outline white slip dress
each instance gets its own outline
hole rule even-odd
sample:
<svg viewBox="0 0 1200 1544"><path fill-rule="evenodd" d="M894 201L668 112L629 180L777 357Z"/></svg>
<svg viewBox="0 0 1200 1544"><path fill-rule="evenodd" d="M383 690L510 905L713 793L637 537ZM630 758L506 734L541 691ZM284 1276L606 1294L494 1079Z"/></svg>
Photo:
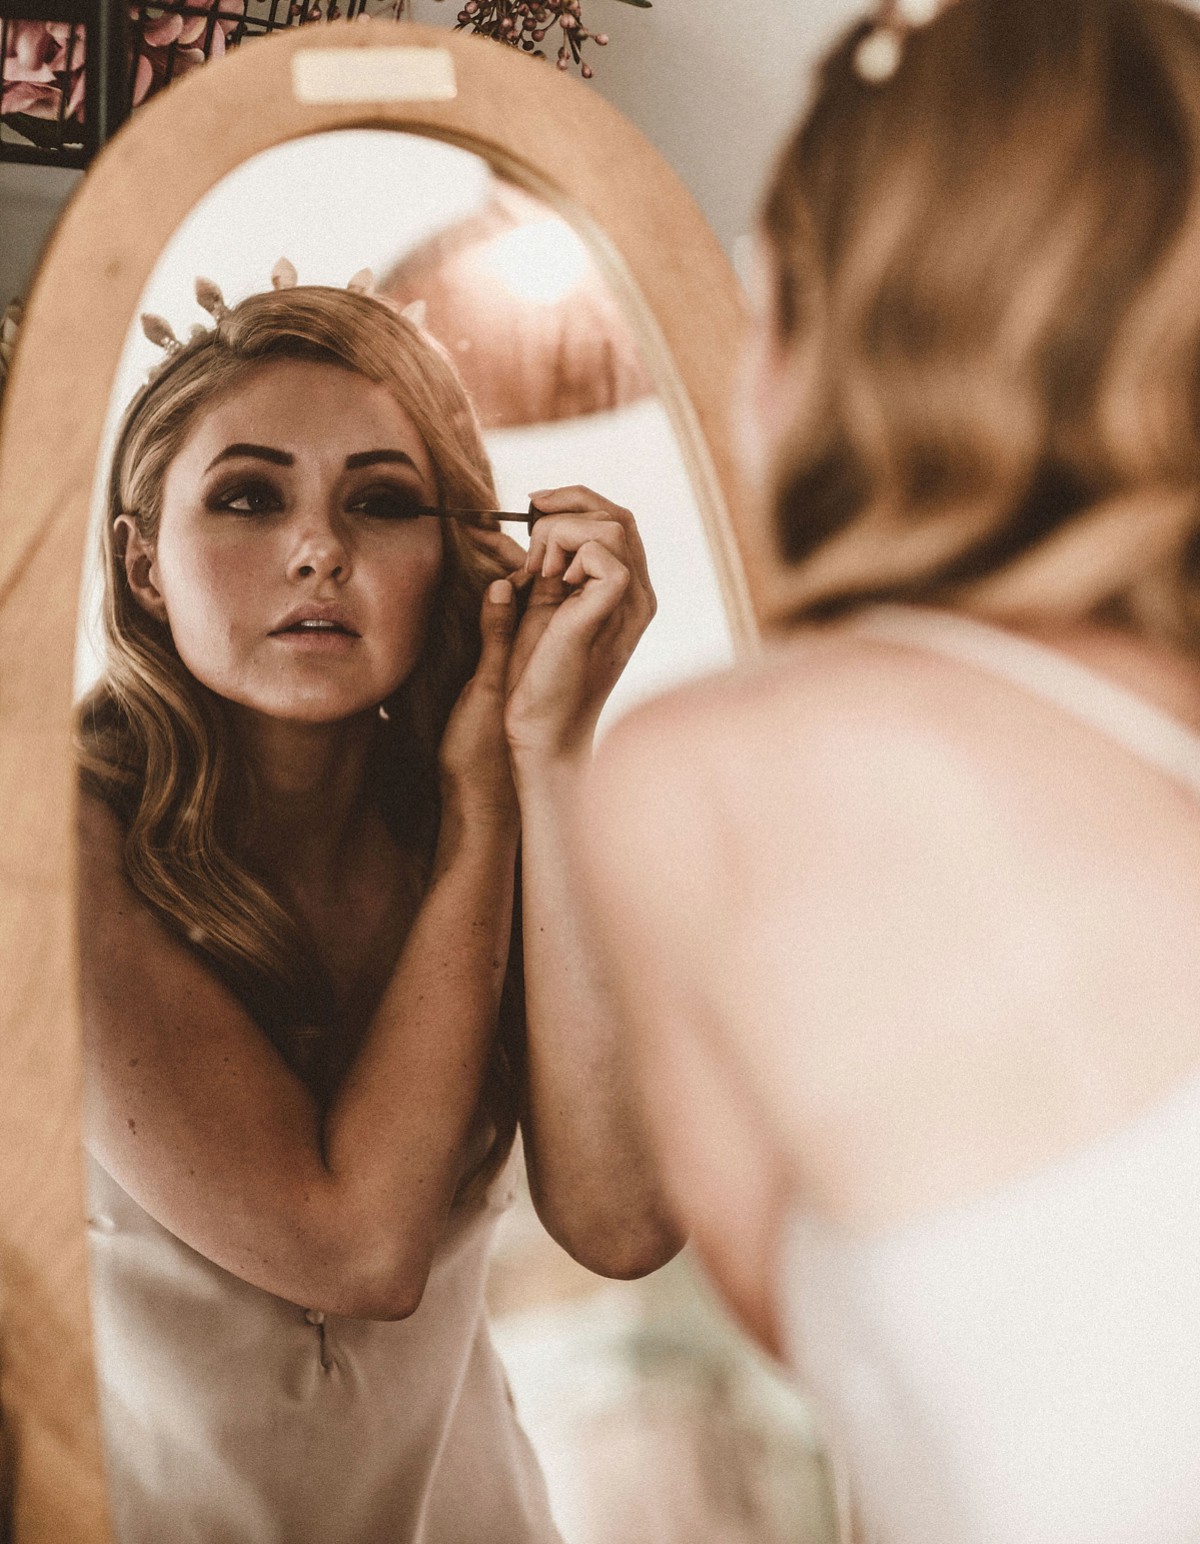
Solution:
<svg viewBox="0 0 1200 1544"><path fill-rule="evenodd" d="M807 1214L792 1214L780 1255L780 1300L790 1360L823 1411L836 1464L853 1499L855 1544L1200 1544L1200 1074L1185 1081L1134 1122L1049 1166L977 1198L877 1233L855 1234ZM957 614L887 606L865 614L852 624L856 632L949 655L1023 687L1104 733L1200 796L1200 736L1149 702L1049 647Z"/></svg>
<svg viewBox="0 0 1200 1544"><path fill-rule="evenodd" d="M483 1293L491 1235L514 1190L515 1151L481 1198L453 1208L417 1311L399 1322L357 1320L294 1305L235 1277L182 1242L141 1208L94 1158L87 1158L91 1284L96 1362L111 1514L115 1544L561 1544L536 1458L517 1419L507 1381L488 1332Z"/></svg>

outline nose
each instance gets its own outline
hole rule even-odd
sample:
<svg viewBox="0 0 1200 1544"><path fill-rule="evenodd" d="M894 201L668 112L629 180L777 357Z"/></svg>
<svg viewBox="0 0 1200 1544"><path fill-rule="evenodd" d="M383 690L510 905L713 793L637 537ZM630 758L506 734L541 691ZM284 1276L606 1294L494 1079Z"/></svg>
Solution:
<svg viewBox="0 0 1200 1544"><path fill-rule="evenodd" d="M321 582L327 579L342 582L349 576L351 565L350 551L336 521L327 514L314 512L302 520L297 529L288 564L289 579L317 580Z"/></svg>

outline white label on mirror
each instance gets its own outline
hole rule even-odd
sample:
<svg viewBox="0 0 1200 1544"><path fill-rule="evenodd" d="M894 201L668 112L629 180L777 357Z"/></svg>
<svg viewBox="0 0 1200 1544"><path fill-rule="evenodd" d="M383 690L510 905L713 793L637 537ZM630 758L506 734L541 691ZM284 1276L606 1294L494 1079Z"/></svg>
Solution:
<svg viewBox="0 0 1200 1544"><path fill-rule="evenodd" d="M454 99L457 91L452 55L447 49L424 47L349 48L313 48L299 50L292 59L293 92L301 103L430 101Z"/></svg>

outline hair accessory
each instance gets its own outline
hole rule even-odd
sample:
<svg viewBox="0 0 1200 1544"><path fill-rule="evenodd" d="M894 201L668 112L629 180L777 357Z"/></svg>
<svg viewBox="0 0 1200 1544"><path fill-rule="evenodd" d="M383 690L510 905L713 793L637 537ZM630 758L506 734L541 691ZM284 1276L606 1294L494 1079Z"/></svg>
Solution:
<svg viewBox="0 0 1200 1544"><path fill-rule="evenodd" d="M185 346L175 334L169 322L163 317L150 313L142 313L141 320L143 332L150 341L162 349L168 358L179 352ZM197 302L219 325L229 311L221 291L215 282L205 277L195 279L195 294ZM371 268L362 268L347 282L346 289L350 292L369 297L394 311L399 308L389 297L374 294L375 279ZM281 257L272 268L270 277L273 290L280 291L297 287L298 277L295 265L285 257ZM425 302L418 299L405 307L399 312L417 327L424 326ZM212 333L211 328L196 323L189 331L188 344ZM160 365L151 373L157 375Z"/></svg>
<svg viewBox="0 0 1200 1544"><path fill-rule="evenodd" d="M218 324L227 312L227 307L219 287L211 280L198 276L195 282L195 296L199 305L212 316Z"/></svg>
<svg viewBox="0 0 1200 1544"><path fill-rule="evenodd" d="M949 0L884 0L879 7L875 25L859 44L855 52L853 62L856 73L869 84L880 84L895 75L902 59L904 46L909 33L934 21L945 7Z"/></svg>
<svg viewBox="0 0 1200 1544"><path fill-rule="evenodd" d="M163 349L168 356L175 354L185 346L176 336L169 323L163 317L150 313L143 313L140 318L143 332L150 342Z"/></svg>

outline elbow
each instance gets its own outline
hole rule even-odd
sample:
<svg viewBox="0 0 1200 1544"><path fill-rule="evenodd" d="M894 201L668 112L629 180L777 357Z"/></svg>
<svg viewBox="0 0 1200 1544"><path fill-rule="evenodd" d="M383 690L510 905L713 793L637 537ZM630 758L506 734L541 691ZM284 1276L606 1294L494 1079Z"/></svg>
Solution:
<svg viewBox="0 0 1200 1544"><path fill-rule="evenodd" d="M630 1281L640 1279L663 1267L681 1250L686 1241L686 1234L671 1221L656 1221L635 1229L625 1224L562 1228L553 1227L543 1218L547 1230L575 1261L594 1274L608 1279Z"/></svg>
<svg viewBox="0 0 1200 1544"><path fill-rule="evenodd" d="M421 1304L431 1264L431 1258L416 1259L410 1252L398 1257L394 1247L389 1251L378 1250L347 1263L347 1267L337 1273L321 1306L327 1312L346 1318L389 1322L411 1318Z"/></svg>
<svg viewBox="0 0 1200 1544"><path fill-rule="evenodd" d="M686 1240L683 1235L663 1235L623 1247L603 1247L574 1254L577 1261L595 1274L614 1280L632 1281L646 1277L664 1266L678 1254Z"/></svg>
<svg viewBox="0 0 1200 1544"><path fill-rule="evenodd" d="M383 1322L394 1322L409 1318L417 1311L423 1296L423 1285L415 1290L406 1280L397 1282L365 1283L358 1285L347 1297L345 1306L334 1311L343 1317Z"/></svg>

